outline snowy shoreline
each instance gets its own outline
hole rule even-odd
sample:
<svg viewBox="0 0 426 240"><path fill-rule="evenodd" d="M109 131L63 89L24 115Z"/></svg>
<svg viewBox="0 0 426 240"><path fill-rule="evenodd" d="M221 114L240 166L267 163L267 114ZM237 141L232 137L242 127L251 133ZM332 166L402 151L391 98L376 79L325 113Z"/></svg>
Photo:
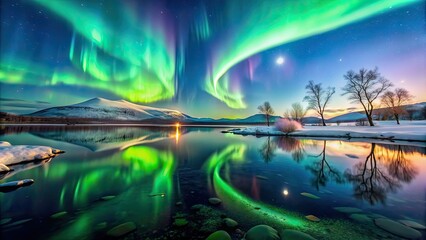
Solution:
<svg viewBox="0 0 426 240"><path fill-rule="evenodd" d="M389 122L378 122L378 126L371 127L369 126L306 126L302 129L287 134L276 129L275 126L260 126L248 127L241 129L233 129L226 132L228 132L240 135L271 136L307 137L336 138L344 138L346 139L359 138L381 140L399 141L422 142L426 142L426 121L417 121L413 122L405 122L401 125L393 124Z"/></svg>

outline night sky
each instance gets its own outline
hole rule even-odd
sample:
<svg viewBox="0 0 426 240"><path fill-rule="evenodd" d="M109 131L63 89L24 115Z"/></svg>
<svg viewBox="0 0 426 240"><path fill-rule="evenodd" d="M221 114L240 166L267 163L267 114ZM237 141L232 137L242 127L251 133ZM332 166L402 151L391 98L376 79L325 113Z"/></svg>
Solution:
<svg viewBox="0 0 426 240"><path fill-rule="evenodd" d="M426 1L395 0L383 1L358 0L350 1L330 0L324 1L228 0L108 1L48 0L14 1L1 1L0 83L1 111L27 113L46 107L72 104L96 97L126 100L152 106L173 108L196 117L243 117L257 112L257 106L268 100L280 116L293 102L302 102L305 92L304 86L311 80L337 88L327 116L341 114L359 107L340 95L344 84L343 75L349 70L378 67L380 72L396 86L408 89L415 97L413 102L426 102Z"/></svg>

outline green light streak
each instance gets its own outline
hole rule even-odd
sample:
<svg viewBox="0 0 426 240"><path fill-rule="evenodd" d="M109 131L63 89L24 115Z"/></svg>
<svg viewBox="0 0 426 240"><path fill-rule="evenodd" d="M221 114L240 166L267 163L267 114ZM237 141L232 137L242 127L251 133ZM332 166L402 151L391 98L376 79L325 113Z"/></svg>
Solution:
<svg viewBox="0 0 426 240"><path fill-rule="evenodd" d="M126 221L133 221L139 225L151 225L162 222L165 218L169 219L174 201L173 175L177 166L177 162L172 151L162 151L146 146L134 146L110 156L99 159L92 159L88 162L74 164L66 163L62 161L55 161L55 169L48 171L44 184L34 186L33 193L47 192L41 188L51 185L56 185L59 181L63 186L55 191L49 191L50 199L57 199L57 204L48 205L53 212L65 211L69 212L70 221L55 232L48 233L48 239L73 239L94 238L95 234L94 227L101 222L107 222L112 223ZM100 198L109 194L117 195L114 199L107 201L99 201ZM4 201L4 207L12 207L6 204L15 199L5 199L0 196L0 200ZM32 204L33 212L37 213L39 209L38 204ZM150 197L149 194L161 194L165 195ZM42 212L40 216L49 216L49 213ZM63 208L66 206L72 206L72 210ZM64 174L55 174L58 170ZM128 215L121 215L124 211ZM23 172L24 176L29 173ZM82 212L77 212L78 208Z"/></svg>
<svg viewBox="0 0 426 240"><path fill-rule="evenodd" d="M213 183L215 191L221 199L229 199L224 204L229 204L233 211L240 211L242 210L258 219L266 219L275 225L280 226L289 226L294 228L305 229L310 227L311 223L306 220L303 216L283 209L278 209L275 207L259 202L254 201L234 188L228 183L221 178L220 173L221 169L228 161L236 161L240 162L244 161L246 149L247 149L245 145L231 145L220 152L212 155L207 162L207 171L209 178L213 177ZM258 211L254 207L262 207Z"/></svg>
<svg viewBox="0 0 426 240"><path fill-rule="evenodd" d="M235 94L224 87L229 79L223 76L236 64L255 54L280 45L329 31L360 20L400 7L416 2L418 0L398 0L386 1L352 0L345 1L337 0L309 1L290 1L270 0L268 1L245 1L243 5L238 1L230 1L231 9L228 13L228 23L238 22L238 27L229 34L230 31L225 32L226 36L223 36L223 42L219 48L215 48L212 66L212 76L206 77L206 91L232 108L245 108L246 106L243 102L235 101L231 96ZM238 95L237 99L242 98Z"/></svg>
<svg viewBox="0 0 426 240"><path fill-rule="evenodd" d="M226 103L229 107L234 108L246 108L246 105L243 100L243 95L239 92L235 92L235 91L231 93L231 90L229 86L229 82L230 82L228 74L226 74L221 78L224 80L219 82L215 87L210 80L206 84L205 90L210 94L216 98Z"/></svg>
<svg viewBox="0 0 426 240"><path fill-rule="evenodd" d="M69 54L70 59L76 68L72 70L77 77L58 81L58 76L69 74L60 69L55 70L56 79L45 85L53 85L59 82L63 83L100 89L112 92L126 99L136 102L152 102L172 98L175 93L174 77L175 73L175 54L174 37L166 27L158 24L163 19L152 19L148 6L143 20L136 17L137 13L125 4L121 4L111 10L86 8L73 1L32 0L38 4L50 10L70 23L78 35L74 34L71 42ZM39 85L40 83L33 80L29 83ZM76 70L81 70L80 74Z"/></svg>
<svg viewBox="0 0 426 240"><path fill-rule="evenodd" d="M226 170L229 162L244 163L246 158L246 153L247 147L243 144L230 145L218 153L213 153L206 163L206 169L208 176L209 184L211 184L210 179L213 179L213 187L218 197L223 200L224 206L227 210L230 210L244 218L248 218L252 219L259 224L268 224L274 227L279 231L283 229L295 229L317 236L327 236L328 239L342 239L347 236L351 236L354 239L365 239L365 225L358 225L353 222L346 221L341 219L334 220L330 219L324 219L319 222L313 222L309 221L301 214L253 200L236 189L230 184L222 178L221 173L223 167ZM225 170L226 178L230 179L231 172ZM324 235L331 231L333 235Z"/></svg>
<svg viewBox="0 0 426 240"><path fill-rule="evenodd" d="M207 15L207 13L205 7L202 7L198 15L193 23L192 27L196 37L199 40L204 40L208 39L211 35L212 34L211 29Z"/></svg>

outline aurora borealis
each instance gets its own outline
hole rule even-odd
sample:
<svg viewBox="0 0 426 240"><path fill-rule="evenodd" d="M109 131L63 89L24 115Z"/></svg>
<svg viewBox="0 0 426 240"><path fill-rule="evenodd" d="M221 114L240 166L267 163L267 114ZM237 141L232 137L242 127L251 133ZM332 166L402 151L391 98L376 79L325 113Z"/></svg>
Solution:
<svg viewBox="0 0 426 240"><path fill-rule="evenodd" d="M113 99L123 99L148 105L171 107L194 116L219 117L239 117L255 113L258 104L268 99L280 114L293 102L302 101L304 96L304 85L310 80L340 88L344 85L342 74L351 69L379 67L381 73L399 87L407 88L415 97L416 102L424 101L425 81L426 47L424 2L412 0L370 1L365 0L339 1L283 1L279 0L259 1L197 1L193 0L181 1L126 1L33 0L29 1L1 1L0 82L2 103L1 110L20 113L33 111L36 106L21 107L16 104L8 104L5 99L47 102L54 106L74 103L98 96ZM330 105L332 109L329 115L345 112L351 106L338 92Z"/></svg>

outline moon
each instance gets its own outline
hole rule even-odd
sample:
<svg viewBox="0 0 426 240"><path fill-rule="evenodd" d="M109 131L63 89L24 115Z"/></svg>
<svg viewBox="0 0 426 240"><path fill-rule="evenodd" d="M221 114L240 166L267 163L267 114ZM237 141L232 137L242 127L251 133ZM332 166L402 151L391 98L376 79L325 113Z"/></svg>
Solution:
<svg viewBox="0 0 426 240"><path fill-rule="evenodd" d="M284 64L285 60L284 57L280 56L276 59L276 64L279 65L280 65Z"/></svg>

